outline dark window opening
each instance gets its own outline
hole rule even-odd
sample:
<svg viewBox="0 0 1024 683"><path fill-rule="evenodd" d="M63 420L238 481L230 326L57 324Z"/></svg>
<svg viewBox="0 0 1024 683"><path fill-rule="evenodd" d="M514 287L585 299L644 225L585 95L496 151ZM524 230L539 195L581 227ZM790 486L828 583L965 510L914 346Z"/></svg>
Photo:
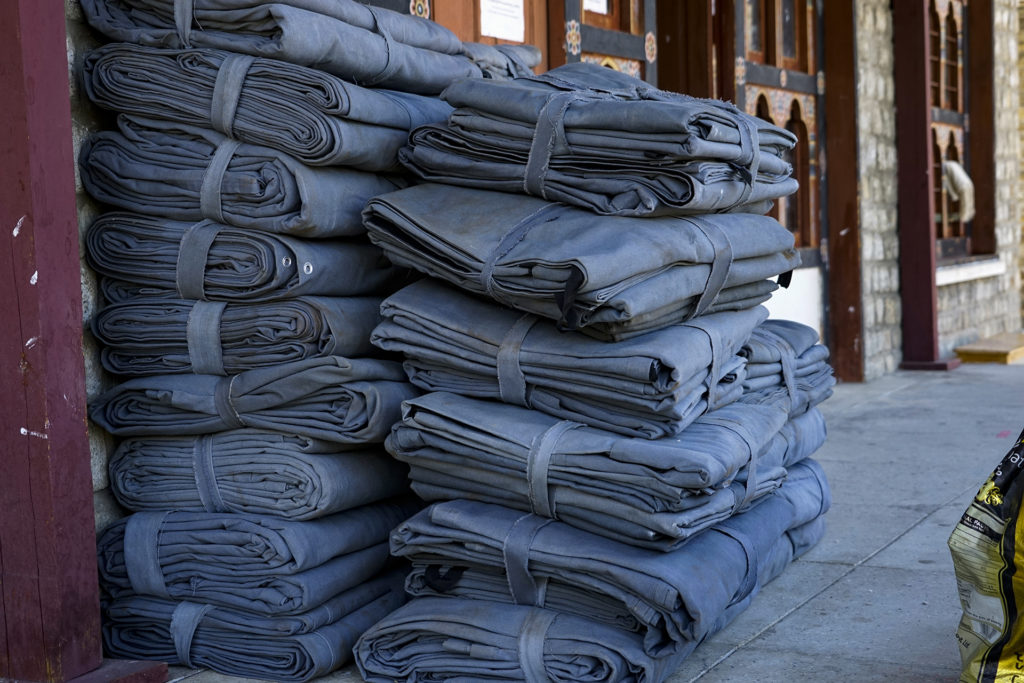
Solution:
<svg viewBox="0 0 1024 683"><path fill-rule="evenodd" d="M929 7L930 67L931 105L939 108L942 104L942 89L941 85L942 69L942 44L940 28L941 26L934 0Z"/></svg>

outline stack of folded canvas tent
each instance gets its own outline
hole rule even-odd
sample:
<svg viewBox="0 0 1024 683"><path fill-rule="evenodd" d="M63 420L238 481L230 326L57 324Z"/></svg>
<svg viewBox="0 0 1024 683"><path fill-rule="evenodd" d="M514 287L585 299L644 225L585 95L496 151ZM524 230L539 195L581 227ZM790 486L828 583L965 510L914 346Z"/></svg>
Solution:
<svg viewBox="0 0 1024 683"><path fill-rule="evenodd" d="M367 680L663 681L697 645L740 613L761 587L820 539L831 494L821 469L809 456L825 441L825 424L815 405L829 395L833 381L825 350L806 326L769 320L762 304L798 261L790 233L762 212L771 200L797 189L782 154L796 142L789 133L722 104L666 93L610 70L579 63L506 83L459 81L441 95L456 108L445 122L417 128L399 158L428 182L372 199L363 215L370 237L393 261L432 276L388 296L372 341L383 349L403 353L409 380L431 393L408 401L385 446L409 467L414 492L433 504L394 530L391 551L414 565L406 589L416 598L369 630L356 645L356 661Z"/></svg>
<svg viewBox="0 0 1024 683"><path fill-rule="evenodd" d="M504 77L528 73L537 56L532 49L464 45L437 24L345 0L260 2L249 0L82 0L89 23L111 38L131 42L107 44L86 57L85 90L96 104L119 113L116 130L94 134L81 148L81 177L88 192L116 210L99 217L86 236L88 255L108 304L92 321L106 368L124 380L91 406L92 420L123 440L110 462L112 489L133 515L106 530L99 541L106 649L115 656L159 659L260 678L301 681L344 665L359 634L404 601L403 574L387 551L388 532L422 506L409 494L405 466L390 458L381 446L404 401L419 395L401 368L369 343L383 297L409 278L366 239L360 213L370 197L408 185L396 155L413 127L444 120L452 108L435 95L457 76Z"/></svg>

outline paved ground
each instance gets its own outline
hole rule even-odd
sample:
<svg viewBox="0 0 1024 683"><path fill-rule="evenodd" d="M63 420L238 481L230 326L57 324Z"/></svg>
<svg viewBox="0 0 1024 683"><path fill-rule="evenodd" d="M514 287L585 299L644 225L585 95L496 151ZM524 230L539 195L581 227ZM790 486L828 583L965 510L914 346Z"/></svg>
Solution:
<svg viewBox="0 0 1024 683"><path fill-rule="evenodd" d="M953 569L946 542L953 527L983 481L1013 443L1024 424L1024 365L970 364L949 372L901 372L867 384L843 384L822 407L829 425L829 439L818 455L831 482L834 504L828 515L829 530L823 541L762 591L750 608L728 628L703 644L671 679L670 683L837 681L851 682L898 681L902 683L956 681L961 663L954 635L960 614ZM171 679L192 683L239 682L244 680L174 667ZM351 683L363 680L350 668L322 680L331 683Z"/></svg>

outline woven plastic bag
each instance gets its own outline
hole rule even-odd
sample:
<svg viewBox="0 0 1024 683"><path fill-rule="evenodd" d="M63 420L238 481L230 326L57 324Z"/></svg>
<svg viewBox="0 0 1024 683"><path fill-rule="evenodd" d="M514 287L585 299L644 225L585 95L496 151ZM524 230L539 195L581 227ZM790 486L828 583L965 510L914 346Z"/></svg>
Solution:
<svg viewBox="0 0 1024 683"><path fill-rule="evenodd" d="M1013 446L980 489L952 533L948 543L952 555L963 614L956 634L962 661L961 682L1011 683L1024 680L1024 620L1017 618L1024 607L1024 574L1019 570L1024 564L1024 527L1019 522L1021 503L1024 496L1024 431Z"/></svg>

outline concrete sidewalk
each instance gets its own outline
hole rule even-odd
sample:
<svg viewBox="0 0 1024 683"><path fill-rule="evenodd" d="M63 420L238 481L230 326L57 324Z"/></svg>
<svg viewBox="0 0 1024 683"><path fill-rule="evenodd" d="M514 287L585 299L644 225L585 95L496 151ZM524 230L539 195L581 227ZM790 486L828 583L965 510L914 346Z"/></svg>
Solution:
<svg viewBox="0 0 1024 683"><path fill-rule="evenodd" d="M764 681L957 681L961 665L954 635L960 616L954 572L946 540L975 493L1024 427L1024 365L969 364L950 372L901 372L867 384L844 384L821 406L829 428L829 439L816 456L829 477L834 499L824 540L761 592L748 611L697 650L670 682Z"/></svg>
<svg viewBox="0 0 1024 683"><path fill-rule="evenodd" d="M825 539L766 588L731 626L702 644L669 683L833 681L858 682L879 681L921 682L956 681L961 667L955 634L960 615L953 567L945 541L975 493L1024 427L1024 365L967 364L951 372L900 372L867 384L844 384L821 406L829 424L829 439L815 457L824 465L834 495ZM172 667L170 679L198 683L244 680ZM352 667L321 680L332 683L354 683L362 680Z"/></svg>

